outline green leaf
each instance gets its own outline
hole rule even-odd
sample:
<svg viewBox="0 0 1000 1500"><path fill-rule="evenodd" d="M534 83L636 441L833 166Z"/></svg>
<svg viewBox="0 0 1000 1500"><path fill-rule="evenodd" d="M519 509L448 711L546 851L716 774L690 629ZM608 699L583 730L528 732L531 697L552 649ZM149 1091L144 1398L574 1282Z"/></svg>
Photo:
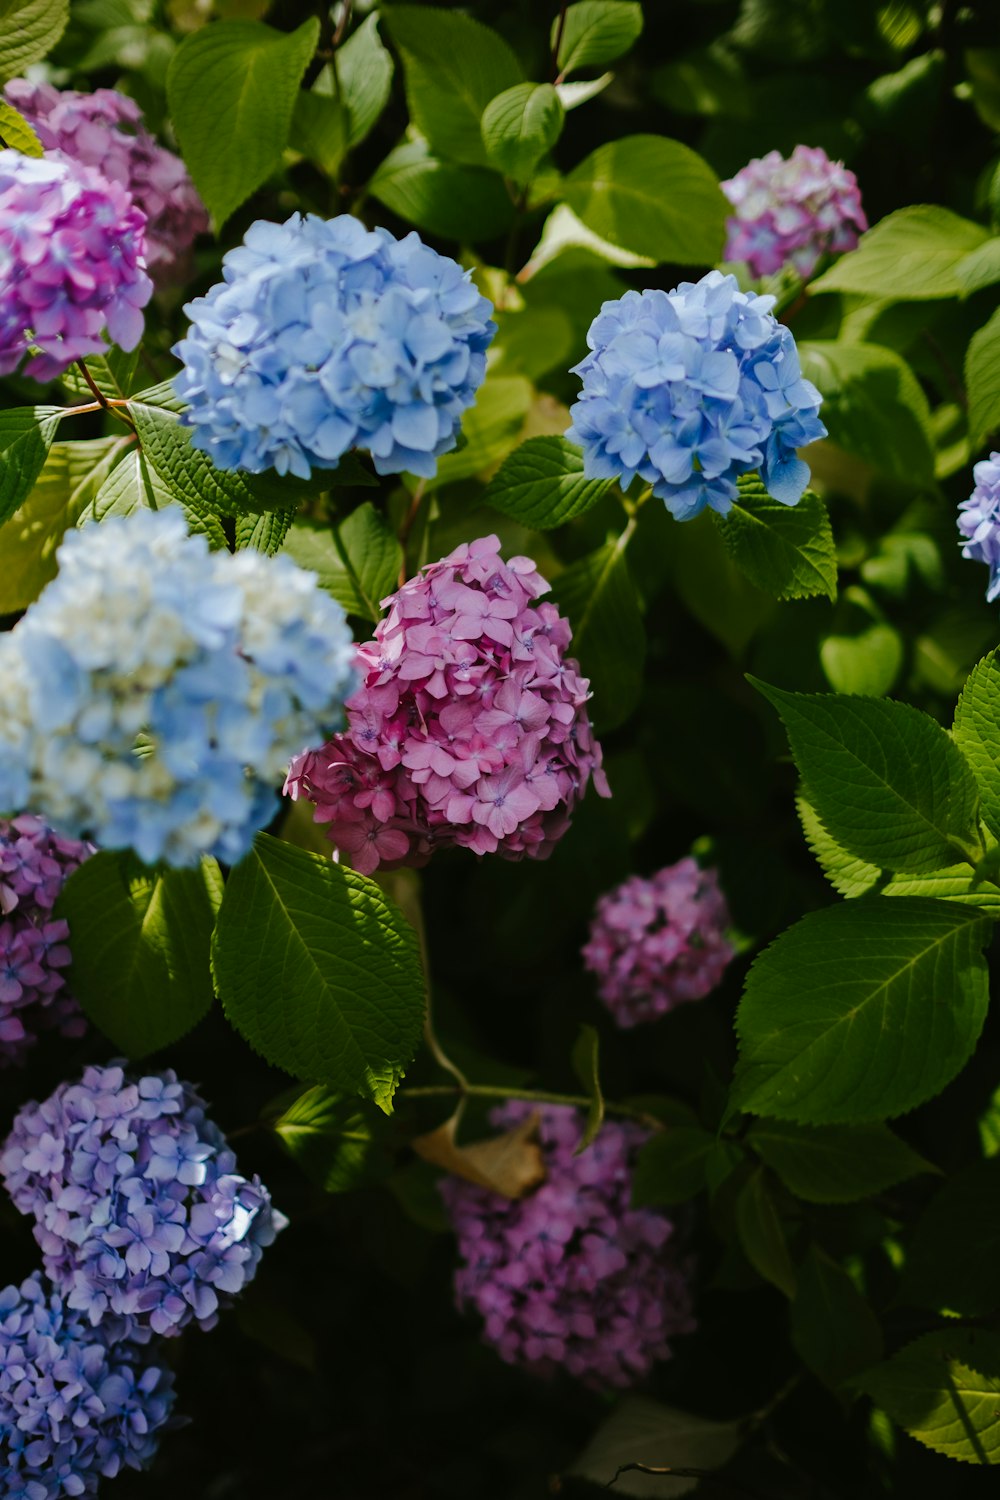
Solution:
<svg viewBox="0 0 1000 1500"><path fill-rule="evenodd" d="M635 709L641 693L645 664L646 636L625 554L627 532L622 537L573 563L557 576L552 591L552 601L568 616L573 632L572 653L580 662L583 674L589 678L594 696L591 711L595 725L603 732L622 724Z"/></svg>
<svg viewBox="0 0 1000 1500"><path fill-rule="evenodd" d="M890 1131L885 1124L804 1126L787 1121L762 1120L755 1123L745 1140L798 1198L814 1203L845 1203L868 1197L919 1173L937 1170Z"/></svg>
<svg viewBox="0 0 1000 1500"><path fill-rule="evenodd" d="M60 39L69 20L69 0L0 0L0 84L23 75L29 66L44 59Z"/></svg>
<svg viewBox="0 0 1000 1500"><path fill-rule="evenodd" d="M230 1022L266 1060L309 1082L324 1083L337 1092L368 1097L389 1114L394 1091L418 1044L424 1012L425 986L415 932L374 882L327 859L259 834L251 851L231 872L213 940L213 970L218 991Z"/></svg>
<svg viewBox="0 0 1000 1500"><path fill-rule="evenodd" d="M496 96L524 80L520 63L505 41L494 31L463 13L422 5L389 5L380 10L403 61L407 102L412 123L429 144L432 153L455 163L486 165L487 155L479 127L484 109Z"/></svg>
<svg viewBox="0 0 1000 1500"><path fill-rule="evenodd" d="M935 457L927 399L913 372L900 355L882 345L819 339L799 345L803 374L817 385L823 396L822 417L833 442L881 471L906 482L933 482Z"/></svg>
<svg viewBox="0 0 1000 1500"><path fill-rule="evenodd" d="M557 61L561 78L586 67L602 67L628 52L642 32L643 20L641 5L630 0L580 0L566 9ZM560 16L552 21L550 45L555 46L560 26Z"/></svg>
<svg viewBox="0 0 1000 1500"><path fill-rule="evenodd" d="M981 798L981 814L984 822L995 837L1000 837L1000 656L993 650L977 664L969 676L957 705L953 733L956 744L970 766Z"/></svg>
<svg viewBox="0 0 1000 1500"><path fill-rule="evenodd" d="M496 172L478 167L453 163L432 156L423 140L400 145L384 159L368 185L370 195L409 223L443 238L466 241L495 238L507 229L513 217L513 206L500 177Z"/></svg>
<svg viewBox="0 0 1000 1500"><path fill-rule="evenodd" d="M312 91L300 90L297 96L289 133L289 146L318 165L331 177L336 177L348 147L349 122L347 112L340 99Z"/></svg>
<svg viewBox="0 0 1000 1500"><path fill-rule="evenodd" d="M598 1135L604 1119L605 1105L599 1075L599 1037L595 1027L585 1024L580 1027L580 1031L571 1053L571 1065L576 1076L590 1100L584 1129L576 1148L576 1155L586 1149Z"/></svg>
<svg viewBox="0 0 1000 1500"><path fill-rule="evenodd" d="M890 700L825 694L788 693L749 677L749 681L779 710L808 799L830 834L852 854L888 870L922 874L948 865L979 839L976 829L979 794L970 765L946 731L920 709Z"/></svg>
<svg viewBox="0 0 1000 1500"><path fill-rule="evenodd" d="M63 408L41 405L0 411L0 524L8 520L28 497L42 469L63 413Z"/></svg>
<svg viewBox="0 0 1000 1500"><path fill-rule="evenodd" d="M186 37L172 57L167 74L168 105L186 164L218 228L279 166L289 135L300 82L319 41L320 22L312 17L291 33L283 33L254 20L216 21Z"/></svg>
<svg viewBox="0 0 1000 1500"><path fill-rule="evenodd" d="M1000 1250L1000 1158L995 1157L973 1164L943 1186L919 1219L906 1262L900 1297L907 1302L940 1311L975 1317L992 1312L1000 1305L1000 1278L996 1275Z"/></svg>
<svg viewBox="0 0 1000 1500"><path fill-rule="evenodd" d="M965 379L969 403L969 438L973 449L981 447L1000 425L1000 308L986 324L975 333L969 342L965 362Z"/></svg>
<svg viewBox="0 0 1000 1500"><path fill-rule="evenodd" d="M664 1479L662 1475L628 1471L615 1478L622 1466L642 1464L653 1470L663 1466L709 1470L720 1468L730 1460L743 1440L739 1422L716 1422L662 1404L647 1397L627 1394L617 1402L612 1413L598 1428L569 1472L604 1488L612 1486L615 1495L671 1500L695 1490L699 1480L687 1477Z"/></svg>
<svg viewBox="0 0 1000 1500"><path fill-rule="evenodd" d="M241 473L217 469L205 454L191 445L191 429L184 426L175 412L148 398L150 393L141 393L129 400L127 409L132 417L145 457L167 490L184 504L186 510L204 517L223 515L257 514L263 508Z"/></svg>
<svg viewBox="0 0 1000 1500"><path fill-rule="evenodd" d="M177 1041L207 1013L214 999L209 961L211 936L224 885L216 861L204 858L199 868L150 870L129 853L99 852L91 857L67 880L54 911L70 925L72 958L67 981L89 1019L126 1055L137 1059Z"/></svg>
<svg viewBox="0 0 1000 1500"><path fill-rule="evenodd" d="M716 1136L693 1122L667 1126L648 1140L639 1150L632 1178L632 1204L637 1207L670 1205L688 1200L705 1189L707 1161L716 1144Z"/></svg>
<svg viewBox="0 0 1000 1500"><path fill-rule="evenodd" d="M1000 1464L1000 1337L979 1329L955 1327L926 1334L894 1355L889 1361L864 1373L856 1382L897 1424L923 1445L960 1462L985 1465Z"/></svg>
<svg viewBox="0 0 1000 1500"><path fill-rule="evenodd" d="M887 216L862 236L858 248L844 255L827 272L812 283L811 292L841 291L906 301L962 296L965 290L956 268L989 237L985 229L937 205L910 205Z"/></svg>
<svg viewBox="0 0 1000 1500"><path fill-rule="evenodd" d="M525 440L509 455L486 489L483 502L537 530L553 528L587 512L613 488L614 480L589 480L584 476L582 451L564 437L544 436Z"/></svg>
<svg viewBox="0 0 1000 1500"><path fill-rule="evenodd" d="M519 183L527 182L541 158L555 145L561 133L565 117L563 107L553 86L549 84L520 83L501 93L488 104L482 116L481 129L483 143L490 162L507 176Z"/></svg>
<svg viewBox="0 0 1000 1500"><path fill-rule="evenodd" d="M743 1251L757 1272L791 1299L796 1295L796 1274L765 1171L759 1167L742 1188L736 1202L736 1226Z"/></svg>
<svg viewBox="0 0 1000 1500"><path fill-rule="evenodd" d="M864 590L852 585L846 590L831 628L820 641L820 662L830 686L838 693L880 697L889 692L897 680L903 661L904 648L900 632L885 620L878 607Z"/></svg>
<svg viewBox="0 0 1000 1500"><path fill-rule="evenodd" d="M128 515L141 508L156 510L175 503L181 505L190 532L206 534L211 547L217 549L227 547L227 539L218 516L204 507L197 511L192 509L163 483L137 445L129 450L101 485L92 501L79 517L78 525L94 520L100 521L110 515Z"/></svg>
<svg viewBox="0 0 1000 1500"><path fill-rule="evenodd" d="M355 1098L343 1098L321 1084L301 1092L270 1126L309 1177L325 1191L333 1193L351 1190L373 1175L373 1171L384 1164L385 1156L378 1129L379 1115Z"/></svg>
<svg viewBox="0 0 1000 1500"><path fill-rule="evenodd" d="M534 397L534 389L530 381L521 376L496 375L489 372L475 405L464 414L462 425L463 446L443 455L438 461L437 475L424 486L429 491L492 469L511 452L519 437Z"/></svg>
<svg viewBox="0 0 1000 1500"><path fill-rule="evenodd" d="M394 69L392 56L381 40L378 28L379 16L373 12L339 48L336 57L337 80L341 98L346 108L349 122L348 141L350 148L360 144L369 134L389 100Z"/></svg>
<svg viewBox="0 0 1000 1500"><path fill-rule="evenodd" d="M811 1245L798 1269L798 1287L791 1309L791 1335L793 1346L807 1367L833 1389L883 1357L884 1345L881 1328L873 1310L846 1273L816 1245Z"/></svg>
<svg viewBox="0 0 1000 1500"><path fill-rule="evenodd" d="M976 291L1000 281L1000 237L993 236L961 260L955 268L956 277L964 289L965 295L970 295Z"/></svg>
<svg viewBox="0 0 1000 1500"><path fill-rule="evenodd" d="M109 346L106 353L86 356L84 363L91 378L103 395L113 399L127 398L132 394L140 358L140 348L127 353L116 346ZM76 364L69 367L60 377L60 383L72 398L87 402L93 399L92 391Z"/></svg>
<svg viewBox="0 0 1000 1500"><path fill-rule="evenodd" d="M808 1124L863 1123L901 1115L939 1092L963 1067L977 1044L988 1006L988 974L981 952L993 929L989 918L954 903L911 897L864 897L807 915L764 950L751 967L737 1016L740 1058L731 1096L733 1108Z"/></svg>
<svg viewBox="0 0 1000 1500"><path fill-rule="evenodd" d="M797 505L790 507L772 498L756 475L740 478L738 498L725 516L712 515L728 553L755 586L778 599L794 599L823 595L831 599L836 597L837 579L836 552L829 518L825 505L814 492L807 490Z"/></svg>
<svg viewBox="0 0 1000 1500"><path fill-rule="evenodd" d="M722 255L726 219L729 207L712 170L701 157L681 143L654 135L634 135L600 146L571 172L564 182L564 200L583 223L598 236L629 251L653 258L656 263L678 262L684 265L714 264Z"/></svg>
<svg viewBox="0 0 1000 1500"><path fill-rule="evenodd" d="M252 549L269 556L275 555L280 551L292 526L295 514L294 510L276 510L257 516L248 515L238 517L235 526L235 542L236 550Z"/></svg>
<svg viewBox="0 0 1000 1500"><path fill-rule="evenodd" d="M0 99L0 145L16 150L30 157L41 158L45 151L34 129L24 117L10 104L5 99ZM0 41L0 50L4 46Z"/></svg>
<svg viewBox="0 0 1000 1500"><path fill-rule="evenodd" d="M337 527L303 522L291 527L283 546L299 565L317 573L321 584L349 613L377 622L382 616L381 599L396 590L403 559L402 548L384 519L367 501Z"/></svg>

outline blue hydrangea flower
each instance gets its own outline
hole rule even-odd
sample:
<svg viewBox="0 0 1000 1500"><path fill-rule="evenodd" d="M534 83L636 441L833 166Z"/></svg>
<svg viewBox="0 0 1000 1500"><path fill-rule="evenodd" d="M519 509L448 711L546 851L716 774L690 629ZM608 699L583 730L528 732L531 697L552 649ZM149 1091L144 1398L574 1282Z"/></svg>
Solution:
<svg viewBox="0 0 1000 1500"><path fill-rule="evenodd" d="M125 1468L140 1469L153 1457L174 1402L173 1375L130 1340L111 1342L68 1305L37 1273L18 1285L0 1290L0 1500L47 1500L97 1495L100 1478L112 1478Z"/></svg>
<svg viewBox="0 0 1000 1500"><path fill-rule="evenodd" d="M0 812L30 807L68 837L91 838L104 848L132 847L143 861L191 865L207 852L231 863L241 857L279 804L276 790L293 756L341 724L343 700L355 687L354 645L341 607L287 557L210 551L203 536L189 536L179 509L115 518L67 535L58 552L60 571L12 632L0 639L0 687L10 686L0 737Z"/></svg>
<svg viewBox="0 0 1000 1500"><path fill-rule="evenodd" d="M415 231L398 241L382 227L371 232L349 214L329 220L295 214L282 225L259 220L250 227L243 244L223 257L223 282L185 307L193 326L173 350L186 366L173 383L178 396L189 405L181 419L193 428L192 441L219 468L258 472L270 468L307 479L314 468L333 469L350 448L369 449L379 474L406 472L433 477L438 456L455 448L460 422L485 377L485 352L496 331L491 306L457 263L424 245Z"/></svg>
<svg viewBox="0 0 1000 1500"><path fill-rule="evenodd" d="M796 505L809 481L809 469L795 451L827 433L817 414L822 397L802 376L794 337L773 315L774 297L741 292L735 277L713 270L696 283L682 283L675 291L628 291L619 299L605 302L587 334L590 353L574 370L584 382L567 436L583 449L586 477L616 479L626 488L638 474L679 520L689 520L707 506L725 515L737 495L736 476L758 469L768 492L783 504Z"/></svg>
<svg viewBox="0 0 1000 1500"><path fill-rule="evenodd" d="M1000 452L993 451L988 459L975 464L973 471L975 486L971 497L959 505L958 526L965 540L962 550L962 557L986 563L990 570L986 599L992 603L1000 594Z"/></svg>
<svg viewBox="0 0 1000 1500"><path fill-rule="evenodd" d="M211 1329L220 1311L254 1276L263 1250L287 1221L272 1208L269 1195L256 1176L250 1181L236 1171L236 1158L219 1129L207 1118L203 1100L171 1071L129 1080L120 1066L88 1067L79 1083L60 1085L44 1103L29 1103L20 1111L0 1155L0 1173L16 1208L33 1219L46 1273L73 1309L118 1335L145 1340L152 1334L177 1335L190 1321Z"/></svg>

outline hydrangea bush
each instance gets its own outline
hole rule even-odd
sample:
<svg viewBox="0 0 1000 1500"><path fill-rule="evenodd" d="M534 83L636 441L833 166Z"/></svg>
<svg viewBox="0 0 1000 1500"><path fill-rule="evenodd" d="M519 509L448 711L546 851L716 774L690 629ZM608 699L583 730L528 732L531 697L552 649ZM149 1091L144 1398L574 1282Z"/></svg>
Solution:
<svg viewBox="0 0 1000 1500"><path fill-rule="evenodd" d="M341 1495L495 1499L693 1490L776 1500L979 1500L997 1462L1000 1043L988 1002L1000 900L1000 527L1000 204L995 17L989 4L575 0L514 4L66 4L6 0L0 47L0 1288L0 1498Z"/></svg>

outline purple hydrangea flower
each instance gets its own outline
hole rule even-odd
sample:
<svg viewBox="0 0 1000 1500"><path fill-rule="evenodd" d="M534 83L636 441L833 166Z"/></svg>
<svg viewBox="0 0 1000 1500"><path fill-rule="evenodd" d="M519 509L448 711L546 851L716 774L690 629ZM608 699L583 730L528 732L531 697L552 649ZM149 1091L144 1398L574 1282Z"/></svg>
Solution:
<svg viewBox="0 0 1000 1500"><path fill-rule="evenodd" d="M671 1357L670 1339L694 1329L691 1289L692 1263L678 1247L676 1225L663 1212L630 1207L632 1158L648 1133L629 1123L605 1123L595 1141L578 1156L575 1152L583 1127L583 1113L567 1106L545 1106L537 1112L547 1179L529 1195L514 1201L458 1178L448 1177L440 1185L465 1264L456 1272L455 1289L459 1307L473 1306L484 1319L484 1337L506 1361L548 1376L560 1368L594 1386L629 1386L645 1376L655 1361ZM511 1128L535 1112L530 1105L512 1100L490 1113L497 1128Z"/></svg>
<svg viewBox="0 0 1000 1500"><path fill-rule="evenodd" d="M189 408L181 419L193 427L192 441L219 469L275 470L308 478L313 468L333 469L351 447L370 450L378 473L436 474L436 458L456 446L460 422L485 377L486 350L496 331L489 304L457 263L424 245L414 231L398 241L385 229L370 231L348 214L329 220L295 214L282 225L259 220L249 228L244 243L223 257L224 281L185 307L193 325L174 351L185 365L174 386Z"/></svg>
<svg viewBox="0 0 1000 1500"><path fill-rule="evenodd" d="M1000 594L1000 452L993 451L988 459L975 464L973 471L975 485L972 495L959 506L958 525L963 537L962 557L986 563L990 570L986 598L992 603Z"/></svg>
<svg viewBox="0 0 1000 1500"><path fill-rule="evenodd" d="M0 1065L22 1062L42 1029L57 1030L68 1037L82 1036L86 1023L73 997L66 991L64 972L70 961L68 923L52 918L52 909L65 880L93 852L90 845L58 837L40 818L25 814L12 820L0 819Z"/></svg>
<svg viewBox="0 0 1000 1500"><path fill-rule="evenodd" d="M599 900L582 955L587 968L597 976L599 993L620 1026L628 1027L657 1018L681 1003L706 997L719 983L734 953L725 933L731 919L714 870L702 870L694 859L686 858L646 879L634 875Z"/></svg>
<svg viewBox="0 0 1000 1500"><path fill-rule="evenodd" d="M459 846L512 858L545 857L565 831L591 777L600 795L610 795L586 709L590 686L569 656L570 627L553 606L534 602L549 587L528 557L501 560L499 540L493 535L462 546L409 581L391 598L389 614L376 626L375 639L357 648L363 684L347 701L348 729L293 760L285 789L292 797L304 796L316 805L315 821L328 824L331 840L366 875L381 865L423 864L436 848Z"/></svg>
<svg viewBox="0 0 1000 1500"><path fill-rule="evenodd" d="M809 470L796 451L827 433L817 415L822 397L802 375L793 334L773 317L774 298L741 292L735 277L711 271L697 283L683 283L673 291L628 291L619 299L606 301L588 333L589 355L573 369L582 377L582 392L570 412L574 422L566 435L582 448L587 478L618 480L624 488L640 475L678 520L689 520L707 506L725 515L737 494L736 477L757 469L768 492L783 504L796 505L809 481Z"/></svg>
<svg viewBox="0 0 1000 1500"><path fill-rule="evenodd" d="M20 1111L0 1155L0 1172L16 1208L33 1218L45 1270L70 1307L99 1324L136 1338L178 1334L190 1321L211 1329L219 1313L255 1274L262 1252L285 1223L257 1176L250 1181L237 1173L236 1158L219 1129L207 1118L202 1099L171 1071L129 1080L120 1066L88 1067L79 1083L61 1085L44 1103L30 1103Z"/></svg>
<svg viewBox="0 0 1000 1500"><path fill-rule="evenodd" d="M37 350L24 372L43 382L57 377L79 358L105 350L104 329L112 340L128 351L137 345L143 332L143 308L152 294L152 284L145 270L145 218L124 189L85 164L56 156L36 160L9 149L0 151L0 375L14 373L31 347Z"/></svg>
<svg viewBox="0 0 1000 1500"><path fill-rule="evenodd" d="M860 233L868 228L856 176L839 162L831 161L822 149L798 145L786 161L776 150L749 162L733 178L720 184L735 212L727 222L726 260L746 262L754 276L766 276L789 264L804 279L810 276L824 253L845 251L856 247Z"/></svg>
<svg viewBox="0 0 1000 1500"><path fill-rule="evenodd" d="M141 1469L154 1455L174 1402L173 1375L131 1341L110 1342L34 1274L18 1286L0 1290L0 1500L48 1500L97 1495L100 1479L113 1477L126 1468Z"/></svg>
<svg viewBox="0 0 1000 1500"><path fill-rule="evenodd" d="M7 83L4 97L32 124L44 148L96 168L106 180L120 184L146 218L145 244L149 272L157 283L184 281L192 269L191 249L196 236L210 228L207 213L181 159L158 144L143 124L142 112L134 100L112 89L100 89L88 94L19 79Z"/></svg>

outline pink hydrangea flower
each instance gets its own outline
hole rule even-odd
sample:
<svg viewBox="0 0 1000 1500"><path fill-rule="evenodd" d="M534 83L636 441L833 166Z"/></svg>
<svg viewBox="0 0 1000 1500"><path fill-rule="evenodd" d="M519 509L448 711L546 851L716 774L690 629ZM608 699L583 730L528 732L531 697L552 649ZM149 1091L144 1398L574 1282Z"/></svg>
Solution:
<svg viewBox="0 0 1000 1500"><path fill-rule="evenodd" d="M595 1141L579 1155L575 1154L583 1126L582 1112L566 1106L547 1106L538 1111L546 1180L523 1199L511 1200L453 1176L439 1184L465 1263L455 1274L458 1307L472 1306L484 1318L484 1338L507 1363L522 1365L543 1376L562 1368L594 1387L628 1387L645 1376L655 1361L671 1357L671 1338L694 1330L691 1288L692 1264L679 1247L675 1223L659 1210L630 1207L632 1160L648 1133L632 1123L606 1122ZM531 1105L512 1100L490 1113L497 1129L513 1127L534 1112Z"/></svg>
<svg viewBox="0 0 1000 1500"><path fill-rule="evenodd" d="M14 372L32 344L39 351L26 367L25 373L43 382L55 378L81 357L104 350L103 330L124 349L133 349L141 337L144 323L142 310L152 294L152 284L145 271L144 216L119 184L108 181L93 168L57 155L37 160L8 149L0 151L0 375Z"/></svg>
<svg viewBox="0 0 1000 1500"><path fill-rule="evenodd" d="M123 187L146 218L146 254L149 272L157 283L183 281L191 270L191 248L196 236L209 228L208 215L181 159L158 143L144 126L141 110L134 100L114 90L104 88L88 94L19 79L6 84L5 97L32 125L47 151L55 151L99 170L104 178Z"/></svg>
<svg viewBox="0 0 1000 1500"><path fill-rule="evenodd" d="M735 212L727 221L726 260L747 262L754 276L765 276L790 264L803 279L810 276L824 253L846 251L857 246L859 234L868 227L856 176L841 164L830 160L822 149L798 145L786 161L776 150L754 159L721 186Z"/></svg>
<svg viewBox="0 0 1000 1500"><path fill-rule="evenodd" d="M567 652L571 629L552 604L534 602L549 587L529 558L501 559L499 539L492 536L461 546L443 560L426 568L386 601L390 611L358 653L364 683L347 702L348 728L320 747L293 760L284 791L294 798L303 796L315 803L315 821L329 824L329 837L359 871L424 863L436 848L460 846L509 858L545 857L563 833L591 777L600 795L610 795L586 709L590 687Z"/></svg>
<svg viewBox="0 0 1000 1500"><path fill-rule="evenodd" d="M693 858L686 858L646 879L634 875L599 900L582 954L586 967L598 977L598 992L620 1026L627 1028L656 1018L682 1002L703 998L718 985L734 951L725 935L731 919L714 870L702 870Z"/></svg>

